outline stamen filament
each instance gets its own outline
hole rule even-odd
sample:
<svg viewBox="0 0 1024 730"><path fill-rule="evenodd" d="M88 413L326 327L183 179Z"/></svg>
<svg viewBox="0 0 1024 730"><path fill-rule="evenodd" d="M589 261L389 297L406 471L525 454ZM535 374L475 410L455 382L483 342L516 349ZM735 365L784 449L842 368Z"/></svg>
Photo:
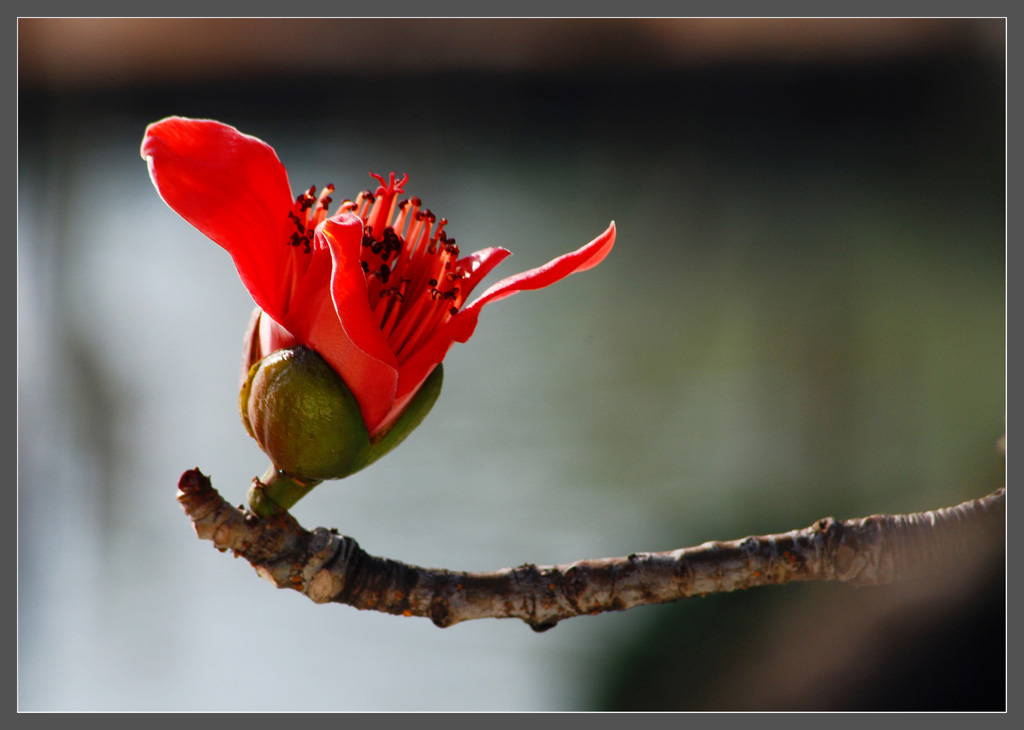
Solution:
<svg viewBox="0 0 1024 730"><path fill-rule="evenodd" d="M464 275L458 264L459 247L445 234L446 218L439 219L416 197L397 201L409 176L396 180L393 171L387 178L370 173L380 184L376 191L362 191L354 200L344 200L336 211L353 213L363 221L363 235L359 257L364 273L368 301L374 318L400 365L430 338L431 333L451 319L462 304L460 281ZM334 186L328 184L317 194L315 186L298 196L289 217L292 227L287 243L302 253L310 252L316 228L326 220ZM309 262L296 255L287 258L285 275L296 289Z"/></svg>

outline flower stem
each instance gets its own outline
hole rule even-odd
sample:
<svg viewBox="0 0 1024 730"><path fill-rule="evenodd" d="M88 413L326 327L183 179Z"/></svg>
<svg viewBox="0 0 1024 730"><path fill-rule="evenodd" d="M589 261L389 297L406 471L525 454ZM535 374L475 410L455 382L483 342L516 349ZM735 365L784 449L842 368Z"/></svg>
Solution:
<svg viewBox="0 0 1024 730"><path fill-rule="evenodd" d="M311 490L319 484L321 480L302 480L291 476L271 466L261 478L254 481L248 493L248 503L252 512L261 517L269 517L289 509Z"/></svg>

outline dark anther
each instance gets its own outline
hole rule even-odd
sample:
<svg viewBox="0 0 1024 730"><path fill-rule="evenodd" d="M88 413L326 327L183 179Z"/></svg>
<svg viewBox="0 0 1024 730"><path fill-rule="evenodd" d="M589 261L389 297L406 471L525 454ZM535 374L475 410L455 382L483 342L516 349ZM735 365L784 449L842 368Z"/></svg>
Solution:
<svg viewBox="0 0 1024 730"><path fill-rule="evenodd" d="M458 308L453 306L449 309L449 313L453 316L457 314L458 312Z"/></svg>
<svg viewBox="0 0 1024 730"><path fill-rule="evenodd" d="M367 262L365 261L361 261L361 266L364 272L365 273L369 273L369 266Z"/></svg>
<svg viewBox="0 0 1024 730"><path fill-rule="evenodd" d="M437 279L431 278L428 282L428 284L432 287L436 287L438 283Z"/></svg>

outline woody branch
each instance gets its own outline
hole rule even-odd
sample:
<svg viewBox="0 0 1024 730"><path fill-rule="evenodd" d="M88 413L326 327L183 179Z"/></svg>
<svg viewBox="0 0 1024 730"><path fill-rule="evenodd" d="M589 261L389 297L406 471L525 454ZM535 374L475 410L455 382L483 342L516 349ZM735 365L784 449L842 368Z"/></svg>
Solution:
<svg viewBox="0 0 1024 730"><path fill-rule="evenodd" d="M519 618L541 632L563 619L751 587L799 581L836 581L860 585L879 585L940 571L968 569L969 561L1003 546L1006 489L948 508L902 515L876 515L844 521L825 518L808 527L779 534L716 542L665 552L632 554L625 557L585 560L554 566L525 565L488 572L464 572L423 568L366 554L354 539L322 527L307 532L287 511L267 518L230 506L212 486L209 479L196 469L182 474L177 497L200 537L249 561L260 575L279 587L295 589L318 603L334 602L399 615L428 617L440 628L477 618Z"/></svg>

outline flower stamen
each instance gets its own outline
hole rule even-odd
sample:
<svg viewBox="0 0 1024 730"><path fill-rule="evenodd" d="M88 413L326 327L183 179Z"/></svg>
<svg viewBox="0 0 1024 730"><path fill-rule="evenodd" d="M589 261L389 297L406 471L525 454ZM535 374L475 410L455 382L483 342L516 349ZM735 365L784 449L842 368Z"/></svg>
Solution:
<svg viewBox="0 0 1024 730"><path fill-rule="evenodd" d="M459 246L446 233L447 219L439 218L416 197L397 201L409 176L405 175L398 181L393 171L387 178L370 173L380 184L375 191L365 190L353 200L343 200L336 213L353 213L362 220L364 226L360 249L360 264L365 278L368 301L375 321L401 364L429 339L430 334L458 313L463 300L459 284L464 275L458 266ZM310 254L315 240L315 231L327 218L334 186L328 184L318 194L315 186L300 194L289 212L290 230L286 237L287 244ZM304 267L289 259L290 276L296 280Z"/></svg>
<svg viewBox="0 0 1024 730"><path fill-rule="evenodd" d="M375 191L362 191L354 201L346 200L341 204L339 212L353 212L363 221L364 227L360 256L370 306L378 326L401 363L429 338L430 333L457 313L462 301L458 282L464 276L456 267L459 251L454 239L447 236L444 229L448 222L424 207L418 197L397 201L408 178L406 174L398 181L393 171L387 178L370 173L380 184Z"/></svg>
<svg viewBox="0 0 1024 730"><path fill-rule="evenodd" d="M374 194L377 199L365 223L369 226L372 237L377 240L381 240L386 226L390 220L394 211L397 194L404 192L403 187L408 180L408 175L404 173L402 181L396 181L394 172L390 173L388 181L385 181L383 177L371 172L371 177L375 178L380 184Z"/></svg>
<svg viewBox="0 0 1024 730"><path fill-rule="evenodd" d="M312 186L306 191L297 197L292 210L287 213L293 229L286 239L288 245L294 247L303 247L303 253L311 253L316 227L326 219L328 207L332 200L330 196L334 191L334 185L328 184L323 188L317 197L316 192L316 187Z"/></svg>

